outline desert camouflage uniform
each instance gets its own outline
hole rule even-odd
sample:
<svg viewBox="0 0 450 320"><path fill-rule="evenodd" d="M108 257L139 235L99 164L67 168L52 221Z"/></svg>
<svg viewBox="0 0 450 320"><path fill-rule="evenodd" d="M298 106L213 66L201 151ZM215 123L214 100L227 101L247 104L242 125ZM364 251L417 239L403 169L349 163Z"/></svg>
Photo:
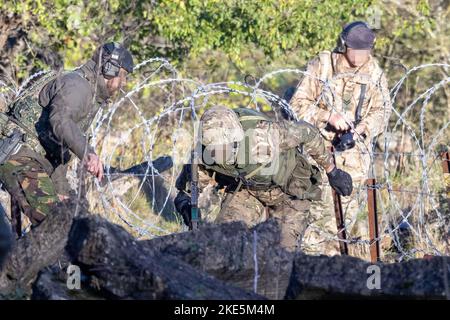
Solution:
<svg viewBox="0 0 450 320"><path fill-rule="evenodd" d="M301 240L301 236L308 225L310 203L312 199L320 199L320 173L318 168L309 165L296 147L301 147L304 153L309 154L321 167L326 168L332 165L331 155L326 149L323 141L318 130L311 125L303 121L297 123L285 121L275 122L258 119L254 129L248 127L245 120L253 118L242 116L240 120L249 143L239 145L236 162L225 169L231 171L243 168L249 173L263 163L270 164L270 169L264 168L250 180L269 184L262 187L257 184L244 185L238 192L234 192L237 181L224 173L223 169L215 169L203 163L199 165L200 170L199 174L200 192L213 179L219 189L225 188L225 199L215 221L221 223L235 221L243 221L248 227L252 227L272 216L279 221L281 226L281 244L289 250L294 250ZM175 200L175 206L179 209L190 202L189 187L191 165L185 165L176 182L179 193ZM221 115L211 127L224 127L226 120ZM239 161L247 153L251 160ZM316 174L313 179L311 175L311 168ZM260 114L254 111L255 117ZM243 109L234 109L238 112ZM307 165L309 169L305 172Z"/></svg>
<svg viewBox="0 0 450 320"><path fill-rule="evenodd" d="M371 140L384 131L391 112L391 103L386 78L375 58L371 56L368 62L358 68L349 68L345 62L345 57L341 54L324 51L308 63L307 73L299 83L296 91L290 102L293 110L299 118L316 126L326 141L326 147L330 147L335 134L329 130L327 123L332 111L340 113L349 124L355 122L355 113L360 99L362 85L367 85L361 109L361 120L359 125L364 127L365 140L363 136L355 138L357 146L341 153L336 152L335 156L337 167L349 173L353 180L353 194L349 197L342 197L342 203L348 229L353 226L360 209L364 209L366 191L363 184L368 175L371 164L370 152L372 151ZM322 201L317 203L313 210L317 210L328 223L327 227L330 233L335 233L336 227L328 218L334 216L332 195L330 186L324 186Z"/></svg>

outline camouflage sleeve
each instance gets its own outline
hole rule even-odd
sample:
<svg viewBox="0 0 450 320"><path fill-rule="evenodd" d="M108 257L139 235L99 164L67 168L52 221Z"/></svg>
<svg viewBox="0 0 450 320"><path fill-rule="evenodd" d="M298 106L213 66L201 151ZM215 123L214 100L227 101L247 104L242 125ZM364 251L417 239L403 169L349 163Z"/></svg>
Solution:
<svg viewBox="0 0 450 320"><path fill-rule="evenodd" d="M365 134L371 139L382 133L384 130L392 111L392 107L391 100L386 78L384 74L382 74L379 83L373 88L373 92L370 98L369 105L369 110L366 116L362 120L358 126L363 126Z"/></svg>
<svg viewBox="0 0 450 320"><path fill-rule="evenodd" d="M306 73L297 86L296 91L290 101L290 104L294 112L298 117L300 119L306 121L315 125L316 127L321 128L325 127L326 123L329 120L330 112L321 104L317 102L320 97L322 87L319 79L321 72L321 67L320 58L318 57L310 61L307 68Z"/></svg>
<svg viewBox="0 0 450 320"><path fill-rule="evenodd" d="M322 137L320 134L319 130L312 125L304 121L295 122L287 121L283 121L274 124L277 128L279 132L280 146L281 151L297 147L298 146L303 145L303 150L313 158L319 166L326 170L332 166L333 166L333 160L332 155L325 145Z"/></svg>

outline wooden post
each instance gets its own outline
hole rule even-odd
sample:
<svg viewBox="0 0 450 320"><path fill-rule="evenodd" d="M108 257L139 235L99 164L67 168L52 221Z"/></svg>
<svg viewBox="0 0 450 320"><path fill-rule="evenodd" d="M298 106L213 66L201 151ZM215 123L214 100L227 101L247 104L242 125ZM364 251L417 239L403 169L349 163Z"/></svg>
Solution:
<svg viewBox="0 0 450 320"><path fill-rule="evenodd" d="M375 190L376 180L374 179L367 179L366 183L368 195L368 214L370 245L369 245L371 261L373 263L380 261L380 251L378 237L379 237L378 228L377 208L376 195L376 188Z"/></svg>
<svg viewBox="0 0 450 320"><path fill-rule="evenodd" d="M334 210L337 228L337 234L339 241L339 246L341 255L348 255L348 246L346 241L346 234L342 206L340 194L339 196L334 189L332 189L332 193L334 206ZM334 153L334 149L332 146L330 150L333 157L333 161L336 166L336 163Z"/></svg>

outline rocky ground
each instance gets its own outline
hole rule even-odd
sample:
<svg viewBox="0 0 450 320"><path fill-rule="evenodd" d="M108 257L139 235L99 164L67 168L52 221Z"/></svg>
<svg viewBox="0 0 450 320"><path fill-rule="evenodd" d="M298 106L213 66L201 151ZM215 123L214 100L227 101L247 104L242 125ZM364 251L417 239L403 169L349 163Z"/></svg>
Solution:
<svg viewBox="0 0 450 320"><path fill-rule="evenodd" d="M343 256L310 256L300 252L288 253L279 246L279 229L275 221L270 220L250 230L240 223L213 225L207 224L197 231L180 233L148 240L138 241L123 228L88 212L86 204L73 200L67 203L60 204L44 222L15 243L12 250L5 260L0 275L0 297L8 299L30 298L35 299L318 299L341 298L378 298L446 299L450 297L449 286L450 270L447 257L436 257L391 264L378 263L380 274L379 289L369 289L370 283L378 287L371 279L370 263L353 257ZM81 290L68 290L66 269L71 263L81 268Z"/></svg>

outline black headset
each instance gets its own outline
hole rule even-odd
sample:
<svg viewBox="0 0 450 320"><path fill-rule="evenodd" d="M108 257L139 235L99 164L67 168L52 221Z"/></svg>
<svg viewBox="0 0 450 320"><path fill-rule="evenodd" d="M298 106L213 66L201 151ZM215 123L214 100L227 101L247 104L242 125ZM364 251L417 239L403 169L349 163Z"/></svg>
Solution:
<svg viewBox="0 0 450 320"><path fill-rule="evenodd" d="M108 55L108 56L105 62L103 63L102 68L102 72L103 76L107 79L110 79L118 76L121 67L119 58L120 54L119 49L121 48L120 44L114 42L114 47L111 53L107 46L103 46L103 50L105 50Z"/></svg>
<svg viewBox="0 0 450 320"><path fill-rule="evenodd" d="M355 21L346 26L340 34L338 38L336 47L333 52L341 53L345 53L347 48L346 44L346 40L349 33L354 27L359 26L359 25L364 26L370 29L370 28L367 23L366 23L362 21Z"/></svg>

